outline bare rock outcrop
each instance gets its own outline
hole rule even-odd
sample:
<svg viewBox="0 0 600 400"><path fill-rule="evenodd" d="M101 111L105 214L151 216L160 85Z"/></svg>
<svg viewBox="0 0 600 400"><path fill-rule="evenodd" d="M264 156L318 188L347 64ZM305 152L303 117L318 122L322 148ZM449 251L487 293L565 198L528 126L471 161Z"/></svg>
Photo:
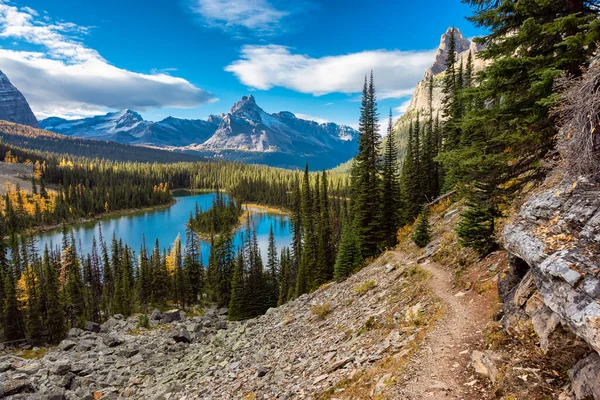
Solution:
<svg viewBox="0 0 600 400"><path fill-rule="evenodd" d="M542 350L554 357L559 357L562 364L573 367L569 373L572 380L571 396L577 399L600 398L600 387L599 383L600 359L597 354L600 350L600 238L600 184L594 177L563 178L558 184L546 184L540 192L534 195L524 204L515 220L504 228L502 235L505 247L510 253L510 268L499 281L499 291L504 303L503 325L510 332L517 332L532 328L537 333ZM549 180L557 180L556 175Z"/></svg>
<svg viewBox="0 0 600 400"><path fill-rule="evenodd" d="M22 93L13 85L5 74L0 70L0 120L3 120L29 126L36 128L40 128L38 122L30 107Z"/></svg>

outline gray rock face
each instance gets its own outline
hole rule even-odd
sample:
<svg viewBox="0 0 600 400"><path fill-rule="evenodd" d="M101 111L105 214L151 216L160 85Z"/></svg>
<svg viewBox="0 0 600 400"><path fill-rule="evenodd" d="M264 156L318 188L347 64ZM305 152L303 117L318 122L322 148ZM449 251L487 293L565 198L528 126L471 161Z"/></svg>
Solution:
<svg viewBox="0 0 600 400"><path fill-rule="evenodd" d="M39 128L38 122L30 107L22 93L14 86L12 84L6 75L0 70L0 120L4 120L24 125L30 126L35 128Z"/></svg>
<svg viewBox="0 0 600 400"><path fill-rule="evenodd" d="M530 320L540 339L540 345L545 352L561 349L565 354L569 354L571 363L576 365L572 371L574 395L577 400L587 398L583 393L592 393L594 398L600 398L600 385L588 381L599 369L597 357L587 360L585 366L580 360L592 349L600 353L600 265L597 260L600 253L600 185L584 177L576 179L565 179L533 196L523 205L515 221L504 228L502 235L505 246L511 255L511 269L499 283L500 294L504 302L505 313L503 324L509 331L524 326L522 322Z"/></svg>
<svg viewBox="0 0 600 400"><path fill-rule="evenodd" d="M600 358L597 353L593 353L593 354L577 363L569 372L569 376L572 382L573 391L577 399L585 399L592 398L597 399L600 392Z"/></svg>

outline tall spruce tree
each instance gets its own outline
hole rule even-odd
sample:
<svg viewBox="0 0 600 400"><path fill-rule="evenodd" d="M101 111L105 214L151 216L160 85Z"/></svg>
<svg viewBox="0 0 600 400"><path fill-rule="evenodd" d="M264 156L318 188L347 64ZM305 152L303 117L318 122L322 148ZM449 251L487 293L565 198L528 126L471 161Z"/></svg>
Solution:
<svg viewBox="0 0 600 400"><path fill-rule="evenodd" d="M377 254L381 241L380 219L381 215L380 208L380 202L381 178L379 170L380 148L379 126L375 87L372 71L368 83L366 76L363 88L359 126L358 153L353 164L352 175L353 184L352 193L353 218L355 230L361 246L362 253L366 258Z"/></svg>
<svg viewBox="0 0 600 400"><path fill-rule="evenodd" d="M309 174L308 163L305 168L303 179L301 209L302 221L302 225L304 229L304 239L302 245L302 255L298 272L296 291L296 296L308 293L313 287L317 264L316 255L317 257L317 240L314 226L313 203L313 197L311 193L310 176Z"/></svg>
<svg viewBox="0 0 600 400"><path fill-rule="evenodd" d="M44 250L43 260L45 281L45 290L47 298L47 311L44 319L45 329L48 336L47 339L49 343L58 343L63 337L66 331L64 309L59 292L59 267L54 259L50 257L50 253L47 245Z"/></svg>
<svg viewBox="0 0 600 400"><path fill-rule="evenodd" d="M382 191L381 208L382 214L381 219L384 243L386 247L391 248L396 244L397 238L397 232L400 225L401 209L399 167L397 159L397 154L395 134L393 127L392 110L390 109L386 141L383 160L382 177Z"/></svg>
<svg viewBox="0 0 600 400"><path fill-rule="evenodd" d="M240 251L237 256L232 279L231 294L229 305L228 320L235 321L243 320L246 316L245 304L246 298L245 294L244 269L244 258L242 252Z"/></svg>
<svg viewBox="0 0 600 400"><path fill-rule="evenodd" d="M268 301L269 307L273 307L277 306L280 289L280 280L279 261L277 257L277 251L274 233L272 224L269 231L267 258L267 273Z"/></svg>
<svg viewBox="0 0 600 400"><path fill-rule="evenodd" d="M352 273L358 270L362 265L363 258L361 254L360 244L352 226L348 221L342 228L342 236L334 269L334 279L339 280L343 280Z"/></svg>

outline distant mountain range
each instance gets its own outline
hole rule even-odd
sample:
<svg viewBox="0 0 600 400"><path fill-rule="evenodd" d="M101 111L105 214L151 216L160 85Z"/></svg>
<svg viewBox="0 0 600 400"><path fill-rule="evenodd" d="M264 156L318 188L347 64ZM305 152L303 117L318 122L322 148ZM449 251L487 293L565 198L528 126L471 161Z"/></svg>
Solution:
<svg viewBox="0 0 600 400"><path fill-rule="evenodd" d="M297 118L293 113L285 111L274 114L268 114L257 105L254 96L245 96L226 114L209 116L207 120L189 120L170 117L158 122L145 121L139 114L131 110L126 110L78 120L69 120L53 117L40 121L41 128L64 135L88 139L105 140L134 145L161 148L209 157L237 161L262 163L283 167L302 167L307 161L313 169L331 168L353 157L357 149L358 132L350 127L331 123L319 123Z"/></svg>

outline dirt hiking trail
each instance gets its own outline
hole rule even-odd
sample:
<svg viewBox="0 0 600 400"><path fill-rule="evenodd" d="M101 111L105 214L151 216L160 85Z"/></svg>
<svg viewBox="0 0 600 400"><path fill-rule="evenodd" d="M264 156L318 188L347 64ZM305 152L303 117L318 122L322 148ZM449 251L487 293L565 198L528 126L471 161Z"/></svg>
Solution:
<svg viewBox="0 0 600 400"><path fill-rule="evenodd" d="M445 312L425 338L417 353L408 363L402 377L386 397L392 399L463 399L468 400L481 398L481 394L473 387L476 383L470 363L472 350L484 349L483 331L489 322L490 308L489 300L472 291L465 293L453 287L453 273L439 265L428 260L419 266L431 274L429 285L433 292L444 304ZM406 254L396 251L394 254L398 263L407 263Z"/></svg>

